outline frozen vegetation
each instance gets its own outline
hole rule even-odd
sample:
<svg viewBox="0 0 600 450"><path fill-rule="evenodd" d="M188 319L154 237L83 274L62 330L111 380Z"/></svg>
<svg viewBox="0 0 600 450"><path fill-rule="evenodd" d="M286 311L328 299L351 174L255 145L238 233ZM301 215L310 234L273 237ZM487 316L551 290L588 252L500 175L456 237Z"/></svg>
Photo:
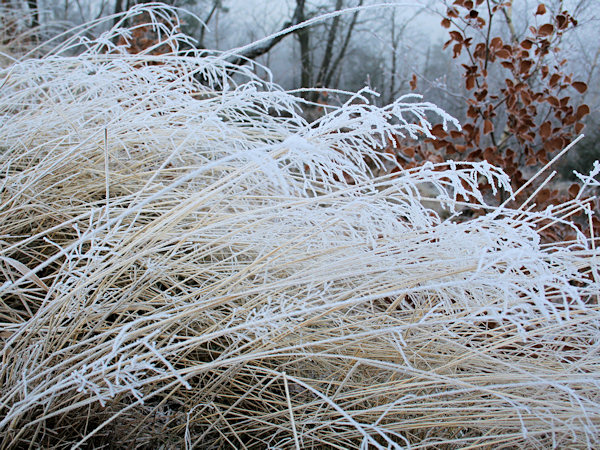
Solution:
<svg viewBox="0 0 600 450"><path fill-rule="evenodd" d="M511 189L504 173L485 163L443 163L376 176L372 167L393 165L382 150L394 135L429 136L430 120L452 127L460 126L443 111L417 97L402 97L384 109L370 105L364 92L346 94L347 102L310 124L300 115L302 100L257 77L250 69L230 66L231 53L178 54L182 37L166 24L176 11L162 6L131 10L130 16L146 12L164 38L161 54L129 54L114 37L132 32L118 27L92 41L82 28L70 38L47 44L44 56L21 56L0 69L0 394L0 436L9 449L34 443L45 448L98 445L157 448L444 448L469 447L588 448L600 446L600 386L598 253L593 240L580 233L574 242L541 243L539 229L553 222L568 223L570 213L588 206L580 199L538 214L510 203L489 207L477 187L483 177L499 189ZM423 205L420 185L432 186L445 218ZM452 212L466 204L483 213L466 219Z"/></svg>

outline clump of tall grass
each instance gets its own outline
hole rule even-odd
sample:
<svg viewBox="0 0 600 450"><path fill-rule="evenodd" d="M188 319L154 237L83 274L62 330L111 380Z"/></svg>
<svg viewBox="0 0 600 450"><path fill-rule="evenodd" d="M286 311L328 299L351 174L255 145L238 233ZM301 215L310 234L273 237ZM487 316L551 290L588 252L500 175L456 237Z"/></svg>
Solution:
<svg viewBox="0 0 600 450"><path fill-rule="evenodd" d="M382 109L371 105L360 91L313 123L307 123L300 113L301 100L258 78L251 70L229 65L230 53L179 54L177 29L166 26L176 10L157 5L133 8L128 15L146 14L171 50L164 55L130 54L115 44L115 35L128 36L132 30L116 27L93 42L76 34L42 58L19 60L0 72L0 271L0 356L0 434L7 448L33 444L47 448L112 444L153 448L274 447L390 448L459 447L594 447L600 435L600 374L597 251L593 240L580 235L576 242L541 245L538 230L587 205L579 200L539 214L526 208L487 207L477 187L482 176L500 189L510 189L506 175L488 164L445 163L375 177L365 160L389 166L383 150L390 135L428 135L432 113L447 125L455 121L435 106L407 96ZM443 219L423 204L419 186L433 185L438 203L451 211L462 202L488 212L470 220Z"/></svg>

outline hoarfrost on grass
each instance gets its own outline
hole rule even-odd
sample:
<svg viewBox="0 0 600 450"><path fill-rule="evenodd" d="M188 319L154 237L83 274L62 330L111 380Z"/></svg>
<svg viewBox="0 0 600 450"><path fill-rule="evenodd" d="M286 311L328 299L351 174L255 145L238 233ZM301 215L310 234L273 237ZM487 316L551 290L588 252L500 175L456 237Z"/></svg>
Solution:
<svg viewBox="0 0 600 450"><path fill-rule="evenodd" d="M181 35L165 24L178 10L164 6L138 5L121 19L147 16L172 51L164 55L130 54L114 37L131 38L131 31L115 27L95 41L84 37L85 27L41 58L25 58L0 71L0 140L6 149L0 156L2 179L0 226L3 283L0 287L2 332L2 374L0 434L6 439L29 439L39 423L73 423L76 430L86 429L80 416L96 424L83 433L60 429L72 445L96 439L133 439L153 446L166 436L189 447L211 443L283 446L290 444L375 447L500 442L516 445L593 445L598 440L598 319L595 245L583 237L569 245L542 246L538 232L542 219L567 220L555 215L487 205L477 185L483 177L497 189L510 190L508 176L489 164L445 162L377 177L365 160L385 168L394 163L384 150L390 137L429 135L433 116L448 126L459 126L447 113L415 96L406 96L381 109L368 103L369 90L347 94L348 101L310 124L301 116L302 99L227 61L234 52L178 52ZM463 204L484 211L479 217L455 221ZM146 408L171 416L172 424L165 429ZM430 200L451 211L449 220L426 206Z"/></svg>

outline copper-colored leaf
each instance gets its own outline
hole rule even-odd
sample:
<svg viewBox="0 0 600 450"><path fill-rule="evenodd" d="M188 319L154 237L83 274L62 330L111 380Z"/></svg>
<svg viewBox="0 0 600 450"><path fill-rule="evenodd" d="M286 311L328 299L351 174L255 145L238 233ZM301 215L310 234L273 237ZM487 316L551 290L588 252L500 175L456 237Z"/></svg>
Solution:
<svg viewBox="0 0 600 450"><path fill-rule="evenodd" d="M584 116L589 114L590 113L590 109L588 105L586 104L581 104L577 109L576 116L577 120L581 120Z"/></svg>
<svg viewBox="0 0 600 450"><path fill-rule="evenodd" d="M551 35L554 31L554 27L553 25L548 23L549 24L545 24L539 27L538 31L537 31L540 36L547 36Z"/></svg>
<svg viewBox="0 0 600 450"><path fill-rule="evenodd" d="M510 52L507 50L503 48L501 48L494 54L499 58L504 59L508 59L510 56Z"/></svg>
<svg viewBox="0 0 600 450"><path fill-rule="evenodd" d="M490 134L493 130L494 127L493 126L492 122L489 120L485 120L484 123L484 135Z"/></svg>
<svg viewBox="0 0 600 450"><path fill-rule="evenodd" d="M465 85L467 90L470 90L474 88L475 84L475 77L473 76L468 76L467 78L466 76Z"/></svg>
<svg viewBox="0 0 600 450"><path fill-rule="evenodd" d="M458 43L453 46L453 58L455 58L460 55L460 54L462 50L462 44L460 43Z"/></svg>
<svg viewBox="0 0 600 450"><path fill-rule="evenodd" d="M479 149L474 151L469 154L469 160L474 161L479 160L482 156L483 153L481 149Z"/></svg>
<svg viewBox="0 0 600 450"><path fill-rule="evenodd" d="M431 134L437 138L443 138L447 136L448 134L444 129L443 125L441 124L436 124L431 130Z"/></svg>
<svg viewBox="0 0 600 450"><path fill-rule="evenodd" d="M471 105L470 105L467 111L467 117L472 118L474 118L478 117L478 110L474 107Z"/></svg>
<svg viewBox="0 0 600 450"><path fill-rule="evenodd" d="M549 104L556 108L560 107L560 103L558 99L559 98L553 97L555 96L551 96L546 99L546 100Z"/></svg>
<svg viewBox="0 0 600 450"><path fill-rule="evenodd" d="M502 47L503 43L501 38L499 37L495 37L491 40L490 44L490 48L495 49L499 49Z"/></svg>
<svg viewBox="0 0 600 450"><path fill-rule="evenodd" d="M571 125L575 123L578 120L576 116L571 114L564 117L563 122L566 125Z"/></svg>
<svg viewBox="0 0 600 450"><path fill-rule="evenodd" d="M545 204L548 200L550 198L551 194L549 189L541 189L543 190L539 191L536 197L536 202L540 204Z"/></svg>
<svg viewBox="0 0 600 450"><path fill-rule="evenodd" d="M402 153L404 153L407 157L412 158L414 157L415 153L415 149L412 147L404 147L406 148L402 148Z"/></svg>
<svg viewBox="0 0 600 450"><path fill-rule="evenodd" d="M575 130L576 134L580 134L583 129L585 125L582 123L577 123L575 126Z"/></svg>
<svg viewBox="0 0 600 450"><path fill-rule="evenodd" d="M561 30L567 27L568 25L568 19L566 15L564 14L558 14L555 18L559 29L561 29Z"/></svg>
<svg viewBox="0 0 600 450"><path fill-rule="evenodd" d="M548 139L551 134L551 128L552 130L551 124L548 120L541 125L539 130L540 132L540 136L544 139Z"/></svg>
<svg viewBox="0 0 600 450"><path fill-rule="evenodd" d="M577 81L572 83L572 87L576 89L578 92L582 94L586 92L588 88L586 83L579 81Z"/></svg>
<svg viewBox="0 0 600 450"><path fill-rule="evenodd" d="M531 49L533 44L533 41L529 39L524 39L520 44L521 47L527 50Z"/></svg>
<svg viewBox="0 0 600 450"><path fill-rule="evenodd" d="M445 28L450 28L451 24L450 20L446 18L444 18L441 23L441 25Z"/></svg>
<svg viewBox="0 0 600 450"><path fill-rule="evenodd" d="M568 192L571 197L575 197L579 192L581 188L579 184L575 183L574 183L570 185L568 189Z"/></svg>
<svg viewBox="0 0 600 450"><path fill-rule="evenodd" d="M528 73L531 68L533 64L533 61L529 59L525 59L520 62L520 72L521 74L525 74Z"/></svg>
<svg viewBox="0 0 600 450"><path fill-rule="evenodd" d="M493 148L491 147L487 147L483 152L483 158L486 160L491 162L491 161L495 159L495 152Z"/></svg>
<svg viewBox="0 0 600 450"><path fill-rule="evenodd" d="M538 5L537 9L535 14L538 15L542 15L546 13L546 8L544 4L542 3Z"/></svg>
<svg viewBox="0 0 600 450"><path fill-rule="evenodd" d="M412 91L417 89L417 79L416 74L413 74L411 79L409 83Z"/></svg>
<svg viewBox="0 0 600 450"><path fill-rule="evenodd" d="M462 42L464 39L463 40L463 36L460 32L456 31L450 31L450 33L449 33L452 39L458 42Z"/></svg>
<svg viewBox="0 0 600 450"><path fill-rule="evenodd" d="M555 73L550 78L549 83L551 87L554 87L559 81L561 77L560 75Z"/></svg>

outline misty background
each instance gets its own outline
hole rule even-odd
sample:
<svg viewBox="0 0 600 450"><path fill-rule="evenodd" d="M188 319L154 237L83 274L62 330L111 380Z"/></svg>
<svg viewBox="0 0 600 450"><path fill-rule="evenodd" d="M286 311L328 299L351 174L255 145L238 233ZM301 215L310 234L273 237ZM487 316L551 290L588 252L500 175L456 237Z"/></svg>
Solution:
<svg viewBox="0 0 600 450"><path fill-rule="evenodd" d="M440 23L454 3L450 0L388 1L376 0L172 0L167 3L181 8L182 31L193 39L197 48L222 51L238 48L272 35L292 25L340 10L345 10L344 14L321 20L313 25L275 40L267 40L243 55L248 59L237 61L246 64L262 78L271 77L286 90L323 87L348 91L356 91L366 86L380 94L371 100L378 105L387 104L405 93L413 92L434 103L462 121L466 118L469 94L465 84L463 64L470 64L465 53L454 59L451 48L443 49L453 27L446 28ZM566 11L577 20L577 25L565 31L545 63L572 74L574 79L587 83L587 91L576 98L576 103L589 105L591 112L585 119L587 137L583 150L597 160L600 156L596 143L599 137L600 111L599 67L600 59L600 2L596 0L543 0L548 15ZM37 21L48 30L65 29L101 17L119 13L138 3L150 3L140 0L10 0L15 6L38 10ZM497 15L492 24L492 32L506 42L526 36L529 28L547 20L547 16L535 14L541 0L514 0L504 17ZM507 74L501 68L491 67L489 81L501 86ZM341 103L343 99L330 94L325 100L317 92L307 97L314 102ZM479 8L485 18L486 1ZM491 5L502 3L498 0L489 0Z"/></svg>

